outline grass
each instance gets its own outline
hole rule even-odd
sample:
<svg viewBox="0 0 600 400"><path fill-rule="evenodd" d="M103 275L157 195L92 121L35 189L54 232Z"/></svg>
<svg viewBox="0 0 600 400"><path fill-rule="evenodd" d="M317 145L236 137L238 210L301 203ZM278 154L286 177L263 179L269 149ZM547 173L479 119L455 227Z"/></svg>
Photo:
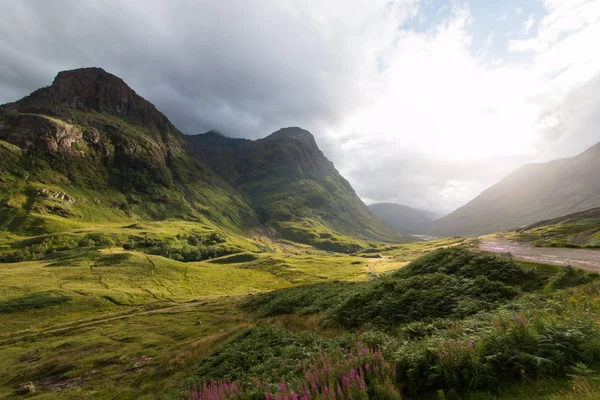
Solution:
<svg viewBox="0 0 600 400"><path fill-rule="evenodd" d="M51 335L33 341L19 342L2 347L2 352L0 397L13 398L15 386L32 380L37 386L37 398L57 398L77 399L90 397L97 398L140 398L153 399L169 385L181 380L187 364L247 325L245 317L238 312L233 301L222 300L217 304L209 303L203 306L178 309L164 313L144 315L87 328L78 329L55 336Z"/></svg>
<svg viewBox="0 0 600 400"><path fill-rule="evenodd" d="M293 385L302 375L290 368L315 353L328 352L337 346L348 349L355 340L381 348L387 360L397 364L394 386L402 392L403 398L525 398L593 398L597 386L594 382L600 362L600 328L598 317L600 310L600 288L596 282L571 281L560 289L551 283L571 273L557 267L517 264L511 260L469 252L461 249L436 251L389 275L362 283L335 282L280 290L253 297L244 306L261 318L279 315L282 326L288 326L287 332L271 333L259 330L241 336L201 363L194 378L237 379L243 384L258 376L264 383L265 375L275 383L281 379ZM264 334L276 337L289 337L295 331L292 315L298 315L298 321L312 321L304 326L316 332L323 328L313 319L318 314L323 322L332 321L359 329L355 331L338 331L337 336L320 336L320 342L300 334L293 343L306 349L287 354L287 340L271 342ZM482 295L491 296L496 289L507 290L502 281L516 285L509 296L495 304L486 298L483 309L468 309L477 303L477 298L470 299L457 307L467 306L463 315L457 315L452 296L469 296L469 289L455 286L474 276ZM240 347L253 348L267 343L273 355L266 362L254 361L245 368L236 356ZM482 280L494 279L497 289L484 288ZM439 285L431 278L447 280ZM403 304L404 297L410 298L407 308ZM582 276L593 276L582 271Z"/></svg>
<svg viewBox="0 0 600 400"><path fill-rule="evenodd" d="M584 248L595 248L600 247L600 209L597 208L586 211L569 215L523 227L512 232L506 233L507 238L525 243L529 243L539 247L561 247Z"/></svg>
<svg viewBox="0 0 600 400"><path fill-rule="evenodd" d="M0 398L15 398L23 383L32 382L36 389L35 398L45 399L114 398L178 398L187 380L202 376L202 360L209 360L216 351L259 323L288 333L293 343L308 330L322 348L335 349L355 340L353 334L339 327L323 325L323 320L363 289L370 290L399 274L394 271L412 260L441 248L463 243L461 239L393 245L379 243L354 255L327 252L285 241L276 241L262 235L246 236L235 231L220 229L229 243L243 249L240 253L198 262L184 262L146 253L144 248L125 249L117 244L144 237L166 240L180 236L186 243L191 235L206 235L217 230L211 220L197 221L166 220L161 222L135 222L89 225L57 233L27 236L4 233L0 238L0 252L5 253L46 243L50 252L36 260L13 263L0 263L0 316L4 328L0 334ZM369 323L360 326L361 341L383 345L389 339L399 346L407 333L427 339L435 332L440 335L457 334L452 325L435 320L396 325L387 334L371 329ZM523 295L558 291L550 283L555 281L560 268L519 263L524 273L519 282ZM567 280L563 290L569 291L568 307L579 307L583 295L592 298L595 289L580 289L594 284ZM94 244L80 246L81 241L93 238ZM475 329L481 329L481 322L467 322ZM564 378L556 390L567 388ZM221 369L213 369L215 379ZM383 276L376 278L371 269ZM302 344L296 351L307 350ZM457 277L453 281L473 278Z"/></svg>
<svg viewBox="0 0 600 400"><path fill-rule="evenodd" d="M37 385L36 398L113 398L116 392L123 398L154 398L167 387L179 384L197 359L239 330L253 323L253 318L237 309L238 297L306 283L314 283L337 279L357 281L367 279L368 272L358 257L326 252L303 246L274 241L263 236L248 237L234 231L225 231L227 242L243 249L242 253L199 262L182 262L144 253L139 249L125 250L115 244L137 237L169 238L214 232L216 227L209 219L202 222L169 220L158 222L92 224L57 233L28 236L5 233L0 236L0 252L6 253L46 243L49 253L36 260L13 263L0 263L0 312L3 328L0 334L0 398L12 398L21 384L32 381ZM80 241L94 237L98 245L80 246ZM153 314L140 314L149 310L185 306ZM133 316L91 325L82 324L129 315ZM187 306L191 302L209 304ZM47 332L58 328L65 328L59 332Z"/></svg>

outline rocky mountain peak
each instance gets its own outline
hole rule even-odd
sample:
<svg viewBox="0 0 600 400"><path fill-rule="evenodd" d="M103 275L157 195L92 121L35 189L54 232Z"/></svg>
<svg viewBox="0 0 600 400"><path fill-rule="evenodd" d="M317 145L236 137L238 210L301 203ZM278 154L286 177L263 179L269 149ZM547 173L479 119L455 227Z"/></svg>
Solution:
<svg viewBox="0 0 600 400"><path fill-rule="evenodd" d="M50 86L38 90L13 105L20 110L27 111L36 111L40 109L59 109L63 108L74 109L90 112L96 112L121 117L126 117L143 126L154 128L160 131L175 130L169 120L149 102L140 96L120 78L97 67L91 67L64 71L59 72Z"/></svg>
<svg viewBox="0 0 600 400"><path fill-rule="evenodd" d="M297 127L287 127L278 130L270 135L264 139L286 139L297 140L305 144L316 147L316 142L314 136L308 131L304 129Z"/></svg>

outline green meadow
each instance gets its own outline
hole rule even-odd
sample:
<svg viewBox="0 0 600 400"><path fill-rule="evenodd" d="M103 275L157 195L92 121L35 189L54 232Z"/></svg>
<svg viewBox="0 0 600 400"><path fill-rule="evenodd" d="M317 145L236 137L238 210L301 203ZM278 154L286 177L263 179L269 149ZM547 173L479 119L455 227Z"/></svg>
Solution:
<svg viewBox="0 0 600 400"><path fill-rule="evenodd" d="M589 361L587 376L575 375L569 362L557 369L532 371L526 382L505 372L489 375L498 382L488 386L477 383L466 394L427 372L428 352L446 340L471 337L483 343L506 334L510 344L511 334L497 331L496 320L519 314L531 319L536 311L551 326L564 313L587 312L597 330L598 282L593 274L566 273L557 267L512 262L492 256L482 259L470 259L469 242L459 238L404 244L370 243L354 254L333 253L257 234L247 236L204 222L168 220L159 222L90 225L39 236L4 235L1 240L0 287L0 355L0 398L79 399L176 399L185 396L185 387L206 378L244 381L254 374L274 370L272 378L280 375L266 359L246 359L239 354L245 348L261 349L257 340L271 340L275 364L290 358L297 360L359 340L382 349L387 356L407 363L406 372L418 367L420 375L399 383L404 397L488 398L489 392L498 398L532 397L537 399L574 398L569 389L574 378L594 387L595 365ZM199 261L182 261L192 247ZM592 351L600 351L590 343L589 360L600 361ZM568 328L589 335L578 323ZM460 248L459 253L443 254L445 248ZM477 368L494 368L480 360ZM286 370L286 378L293 382L293 373ZM482 360L490 350L482 347Z"/></svg>

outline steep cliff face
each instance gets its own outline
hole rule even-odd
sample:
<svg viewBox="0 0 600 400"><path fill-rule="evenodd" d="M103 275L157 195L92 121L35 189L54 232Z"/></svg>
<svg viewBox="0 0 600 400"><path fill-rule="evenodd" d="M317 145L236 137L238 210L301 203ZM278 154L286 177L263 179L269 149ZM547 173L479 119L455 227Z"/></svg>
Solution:
<svg viewBox="0 0 600 400"><path fill-rule="evenodd" d="M71 124L44 115L15 113L5 115L0 121L0 135L3 139L24 149L46 151L54 153L63 153L72 156L78 156L83 154L77 148L85 142L82 129ZM100 138L98 131L94 131L92 134L86 135L86 139L92 144L97 144Z"/></svg>
<svg viewBox="0 0 600 400"><path fill-rule="evenodd" d="M60 113L67 109L74 109L89 112L95 112L128 119L137 125L163 132L174 131L176 130L164 114L157 110L154 105L140 96L121 79L105 71L101 68L83 68L74 70L64 71L58 73L51 86L39 89L21 100L13 104L22 110L50 110Z"/></svg>

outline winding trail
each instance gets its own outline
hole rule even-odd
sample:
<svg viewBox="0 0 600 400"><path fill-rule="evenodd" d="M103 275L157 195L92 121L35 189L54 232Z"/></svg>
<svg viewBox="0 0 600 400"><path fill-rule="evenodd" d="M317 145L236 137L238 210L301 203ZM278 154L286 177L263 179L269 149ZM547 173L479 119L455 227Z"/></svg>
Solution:
<svg viewBox="0 0 600 400"><path fill-rule="evenodd" d="M505 239L491 238L481 238L478 248L483 251L498 253L509 253L514 258L518 260L561 266L571 266L593 272L600 272L600 250L579 249L567 248L549 248L535 247L530 245L520 244Z"/></svg>

